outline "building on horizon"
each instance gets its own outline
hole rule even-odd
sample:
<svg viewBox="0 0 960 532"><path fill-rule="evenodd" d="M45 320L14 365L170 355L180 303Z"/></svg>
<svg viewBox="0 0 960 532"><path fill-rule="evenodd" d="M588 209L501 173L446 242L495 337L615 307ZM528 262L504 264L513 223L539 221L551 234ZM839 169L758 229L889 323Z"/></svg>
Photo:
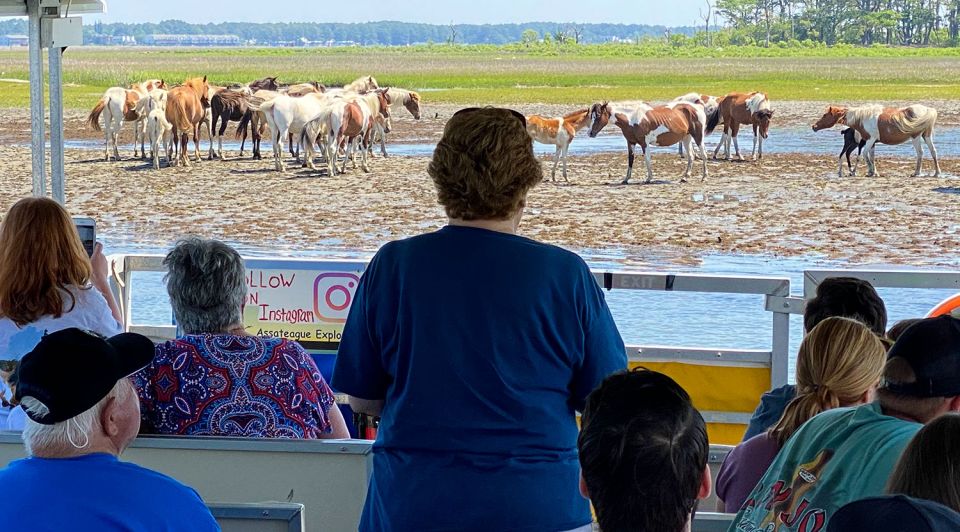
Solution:
<svg viewBox="0 0 960 532"><path fill-rule="evenodd" d="M151 34L143 37L140 41L141 44L152 46L241 46L243 43L239 36L235 35L204 35L174 34Z"/></svg>

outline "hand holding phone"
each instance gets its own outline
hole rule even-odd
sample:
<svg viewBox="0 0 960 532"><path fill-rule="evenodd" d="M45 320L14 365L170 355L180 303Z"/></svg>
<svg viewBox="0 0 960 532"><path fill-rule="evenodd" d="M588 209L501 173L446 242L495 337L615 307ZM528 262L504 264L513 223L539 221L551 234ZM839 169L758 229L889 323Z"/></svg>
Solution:
<svg viewBox="0 0 960 532"><path fill-rule="evenodd" d="M93 257L96 239L96 222L91 218L74 218L73 220L75 224L83 246L89 257Z"/></svg>

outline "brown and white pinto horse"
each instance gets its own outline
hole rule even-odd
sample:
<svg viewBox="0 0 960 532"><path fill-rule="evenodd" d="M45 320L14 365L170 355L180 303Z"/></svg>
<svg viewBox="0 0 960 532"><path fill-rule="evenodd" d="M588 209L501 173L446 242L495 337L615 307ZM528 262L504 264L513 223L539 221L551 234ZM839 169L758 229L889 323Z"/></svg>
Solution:
<svg viewBox="0 0 960 532"><path fill-rule="evenodd" d="M726 160L730 158L730 144L732 139L736 157L740 160L744 160L739 151L737 136L741 125L752 125L754 136L753 148L751 159L757 159L762 158L762 143L768 136L769 124L774 112L771 108L770 101L765 93L759 92L744 93L732 92L721 98L719 105L719 112L715 119L724 123L724 131L722 139L715 149L713 156L715 160L719 151L723 146ZM708 123L708 129L712 130L718 123Z"/></svg>
<svg viewBox="0 0 960 532"><path fill-rule="evenodd" d="M922 154L921 138L927 145L933 159L935 170L934 177L938 177L940 173L937 151L933 143L933 134L938 114L935 109L917 104L902 108L886 108L875 104L852 108L829 106L825 114L812 126L813 131L829 128L839 123L854 129L865 142L864 155L868 168L867 178L877 175L874 155L875 143L895 145L911 140L915 148L917 155L915 171L911 177L921 176ZM842 154L838 173L842 178Z"/></svg>
<svg viewBox="0 0 960 532"><path fill-rule="evenodd" d="M167 104L165 111L165 117L172 126L172 133L175 145L179 143L179 150L176 165L180 163L189 167L188 142L188 133L192 133L194 141L197 163L201 160L199 156L199 126L205 120L206 109L209 105L208 95L209 89L206 75L202 78L194 78L186 80L183 84L168 91Z"/></svg>
<svg viewBox="0 0 960 532"><path fill-rule="evenodd" d="M588 109L584 108L567 114L558 118L550 118L539 115L530 115L526 117L527 131L534 141L544 144L557 146L550 180L554 180L559 161L563 162L562 174L565 181L567 181L567 170L566 165L567 151L577 132L589 125L591 117Z"/></svg>
<svg viewBox="0 0 960 532"><path fill-rule="evenodd" d="M683 102L703 105L705 114L707 118L707 127L705 131L705 136L710 135L719 123L719 115L720 111L719 107L720 97L708 95L695 92L691 92L678 97L670 102L675 103ZM681 157L683 156L683 143L678 143L678 152Z"/></svg>
<svg viewBox="0 0 960 532"><path fill-rule="evenodd" d="M634 145L639 144L644 155L647 173L646 183L651 182L653 175L648 145L667 146L682 142L686 148L687 166L680 182L685 182L692 169L693 163L693 145L700 153L702 164L702 181L707 177L706 156L702 145L706 124L706 117L702 106L683 102L669 104L664 106L652 107L643 102L636 102L628 104L614 104L605 102L594 104L590 109L591 125L589 135L592 139L606 126L612 116L627 142L628 154L628 170L622 184L626 184L631 178L634 160Z"/></svg>

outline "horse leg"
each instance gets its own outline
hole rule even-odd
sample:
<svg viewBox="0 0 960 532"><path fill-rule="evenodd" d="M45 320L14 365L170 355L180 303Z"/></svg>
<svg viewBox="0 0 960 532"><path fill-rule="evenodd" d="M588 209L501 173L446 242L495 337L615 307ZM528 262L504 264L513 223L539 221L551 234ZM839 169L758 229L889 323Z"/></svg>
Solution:
<svg viewBox="0 0 960 532"><path fill-rule="evenodd" d="M645 144L641 144L641 148L643 152L647 175L647 179L643 183L648 184L652 182L653 176L652 168L651 153L648 146Z"/></svg>
<svg viewBox="0 0 960 532"><path fill-rule="evenodd" d="M702 172L702 177L701 181L705 181L708 174L707 165L707 161L706 163L707 156L704 148L703 141L702 138L699 142L695 142L695 144L698 149L701 156Z"/></svg>
<svg viewBox="0 0 960 532"><path fill-rule="evenodd" d="M741 161L744 160L739 150L738 139L739 123L735 123L731 125L731 136L734 148L734 152L737 159Z"/></svg>
<svg viewBox="0 0 960 532"><path fill-rule="evenodd" d="M563 168L562 170L562 174L564 178L565 182L569 183L567 176L567 166L566 162L570 141L569 141L564 145L562 155L561 154Z"/></svg>
<svg viewBox="0 0 960 532"><path fill-rule="evenodd" d="M935 171L933 177L940 177L940 169L937 151L934 145L932 137L932 129L928 133L923 135L923 139L927 146L929 150L934 163Z"/></svg>
<svg viewBox="0 0 960 532"><path fill-rule="evenodd" d="M361 167L363 171L369 173L370 171L368 165L368 154L369 150L362 147L364 142L364 138L360 137L357 144L361 146ZM367 139L370 140L367 145L372 146L372 139Z"/></svg>
<svg viewBox="0 0 960 532"><path fill-rule="evenodd" d="M762 140L758 134L758 128L757 124L752 124L753 136L753 146L751 154L751 160L755 161L757 158L758 144L762 144Z"/></svg>
<svg viewBox="0 0 960 532"><path fill-rule="evenodd" d="M633 143L627 140L628 158L628 166L626 176L620 184L627 184L631 178L634 161L635 157Z"/></svg>
<svg viewBox="0 0 960 532"><path fill-rule="evenodd" d="M562 152L562 149L559 143L556 146L554 161L551 174L551 181L555 181L555 176L558 165L559 164Z"/></svg>
<svg viewBox="0 0 960 532"><path fill-rule="evenodd" d="M380 133L380 140L381 154L385 159L388 155L385 146L386 133L384 128L382 126L378 126Z"/></svg>
<svg viewBox="0 0 960 532"><path fill-rule="evenodd" d="M684 155L684 147L682 142L680 143L678 143L678 156L682 158Z"/></svg>
<svg viewBox="0 0 960 532"><path fill-rule="evenodd" d="M915 171L910 177L921 177L922 159L922 148L921 141L920 137L914 137L912 140L914 146L917 154L917 158L915 167Z"/></svg>
<svg viewBox="0 0 960 532"><path fill-rule="evenodd" d="M725 127L720 140L717 144L713 153L713 160L717 160L717 156L720 150L724 145L727 139L727 132Z"/></svg>
<svg viewBox="0 0 960 532"><path fill-rule="evenodd" d="M874 157L874 149L876 141L876 137L871 137L868 141L865 147L865 152L864 157L866 161L867 165L867 172L866 177L872 177L876 176L876 169Z"/></svg>
<svg viewBox="0 0 960 532"><path fill-rule="evenodd" d="M690 177L693 164L693 152L692 148L693 140L690 134L684 136L679 144L682 147L686 149L686 153L687 165L685 170L679 182L686 182L686 178Z"/></svg>

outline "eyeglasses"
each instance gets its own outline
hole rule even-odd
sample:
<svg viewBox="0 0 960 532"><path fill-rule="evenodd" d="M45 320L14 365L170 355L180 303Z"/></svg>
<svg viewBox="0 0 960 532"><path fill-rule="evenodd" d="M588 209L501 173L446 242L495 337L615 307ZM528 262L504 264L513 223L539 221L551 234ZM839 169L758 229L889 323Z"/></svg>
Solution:
<svg viewBox="0 0 960 532"><path fill-rule="evenodd" d="M470 113L486 109L504 110L509 112L520 121L524 128L526 128L526 120L524 115L515 110L506 108L488 107L470 107L461 109L455 112L452 116L456 116L462 114Z"/></svg>

